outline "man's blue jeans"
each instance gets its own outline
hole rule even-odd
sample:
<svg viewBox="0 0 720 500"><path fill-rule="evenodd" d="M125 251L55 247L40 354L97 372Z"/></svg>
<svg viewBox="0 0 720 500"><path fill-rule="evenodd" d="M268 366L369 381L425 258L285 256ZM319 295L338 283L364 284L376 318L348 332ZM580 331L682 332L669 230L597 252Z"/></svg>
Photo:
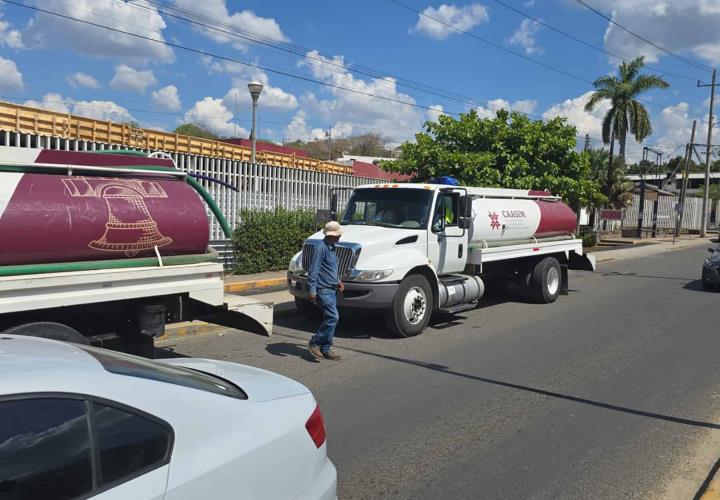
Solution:
<svg viewBox="0 0 720 500"><path fill-rule="evenodd" d="M337 300L336 291L331 289L317 290L316 303L322 314L322 321L316 333L311 339L311 343L320 347L323 353L327 353L331 351L336 326L339 320L339 316L337 308Z"/></svg>

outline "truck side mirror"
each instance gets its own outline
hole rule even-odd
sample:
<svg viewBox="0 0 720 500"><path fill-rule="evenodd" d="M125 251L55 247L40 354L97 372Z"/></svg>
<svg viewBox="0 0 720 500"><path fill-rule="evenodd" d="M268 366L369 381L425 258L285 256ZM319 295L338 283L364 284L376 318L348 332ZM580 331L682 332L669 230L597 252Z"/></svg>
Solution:
<svg viewBox="0 0 720 500"><path fill-rule="evenodd" d="M460 227L465 230L469 230L471 228L472 224L472 219L473 218L465 216L467 217L462 217L459 219Z"/></svg>
<svg viewBox="0 0 720 500"><path fill-rule="evenodd" d="M333 214L331 210L321 209L316 210L315 218L316 222L319 226L323 226L327 223L335 219L333 218Z"/></svg>
<svg viewBox="0 0 720 500"><path fill-rule="evenodd" d="M330 211L332 216L331 220L335 220L337 216L338 208L338 199L336 191L331 193L330 202Z"/></svg>
<svg viewBox="0 0 720 500"><path fill-rule="evenodd" d="M706 250L710 253L714 253L715 251L715 249L711 247Z"/></svg>

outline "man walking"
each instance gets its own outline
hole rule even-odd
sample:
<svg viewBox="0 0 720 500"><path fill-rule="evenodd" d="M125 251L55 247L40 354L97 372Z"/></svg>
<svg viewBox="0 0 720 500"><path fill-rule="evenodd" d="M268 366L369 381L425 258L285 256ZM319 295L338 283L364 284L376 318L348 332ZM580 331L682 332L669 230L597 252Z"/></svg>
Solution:
<svg viewBox="0 0 720 500"><path fill-rule="evenodd" d="M308 343L308 348L311 354L317 359L328 359L337 361L341 359L340 355L334 352L332 348L335 329L339 319L337 308L337 293L344 291L344 284L339 280L335 245L339 240L342 233L341 225L335 221L330 221L325 226L323 231L324 235L323 241L317 244L308 271L307 285L309 292L309 300L315 303L322 312L322 321L316 333Z"/></svg>

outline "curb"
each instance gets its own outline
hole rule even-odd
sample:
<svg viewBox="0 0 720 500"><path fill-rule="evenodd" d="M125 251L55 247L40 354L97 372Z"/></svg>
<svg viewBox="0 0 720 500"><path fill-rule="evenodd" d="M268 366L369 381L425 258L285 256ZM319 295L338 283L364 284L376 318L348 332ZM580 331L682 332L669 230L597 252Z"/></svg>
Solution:
<svg viewBox="0 0 720 500"><path fill-rule="evenodd" d="M250 281L242 281L225 283L224 288L225 293L247 294L264 293L282 289L286 286L286 277L281 278L275 278Z"/></svg>
<svg viewBox="0 0 720 500"><path fill-rule="evenodd" d="M197 335L204 334L218 333L229 328L222 326L198 321L194 322L182 323L175 326L166 327L164 335L156 338L156 342L160 342Z"/></svg>
<svg viewBox="0 0 720 500"><path fill-rule="evenodd" d="M702 490L701 496L695 496L700 500L716 500L720 499L720 474L716 474L704 490L700 489Z"/></svg>

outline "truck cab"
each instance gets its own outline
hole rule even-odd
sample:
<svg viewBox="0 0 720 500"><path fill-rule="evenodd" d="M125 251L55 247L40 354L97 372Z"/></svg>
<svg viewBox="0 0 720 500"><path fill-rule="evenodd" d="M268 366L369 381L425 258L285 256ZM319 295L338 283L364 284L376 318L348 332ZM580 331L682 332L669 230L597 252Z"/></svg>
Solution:
<svg viewBox="0 0 720 500"><path fill-rule="evenodd" d="M573 254L582 255L582 242L574 237L574 213L550 193L426 184L378 184L355 187L339 219L344 232L336 248L340 275L346 290L337 298L340 307L381 310L391 331L402 337L417 335L426 327L432 313L441 310L452 313L474 307L485 292L485 281L508 278L525 285L536 301L553 302L567 287L567 269ZM291 259L287 276L288 290L292 293L301 312L312 314L315 308L308 301L306 272L316 245L322 244L323 234L318 232L306 240L301 251ZM572 229L550 232L542 221L542 212L561 213L568 229L568 213L572 220Z"/></svg>

